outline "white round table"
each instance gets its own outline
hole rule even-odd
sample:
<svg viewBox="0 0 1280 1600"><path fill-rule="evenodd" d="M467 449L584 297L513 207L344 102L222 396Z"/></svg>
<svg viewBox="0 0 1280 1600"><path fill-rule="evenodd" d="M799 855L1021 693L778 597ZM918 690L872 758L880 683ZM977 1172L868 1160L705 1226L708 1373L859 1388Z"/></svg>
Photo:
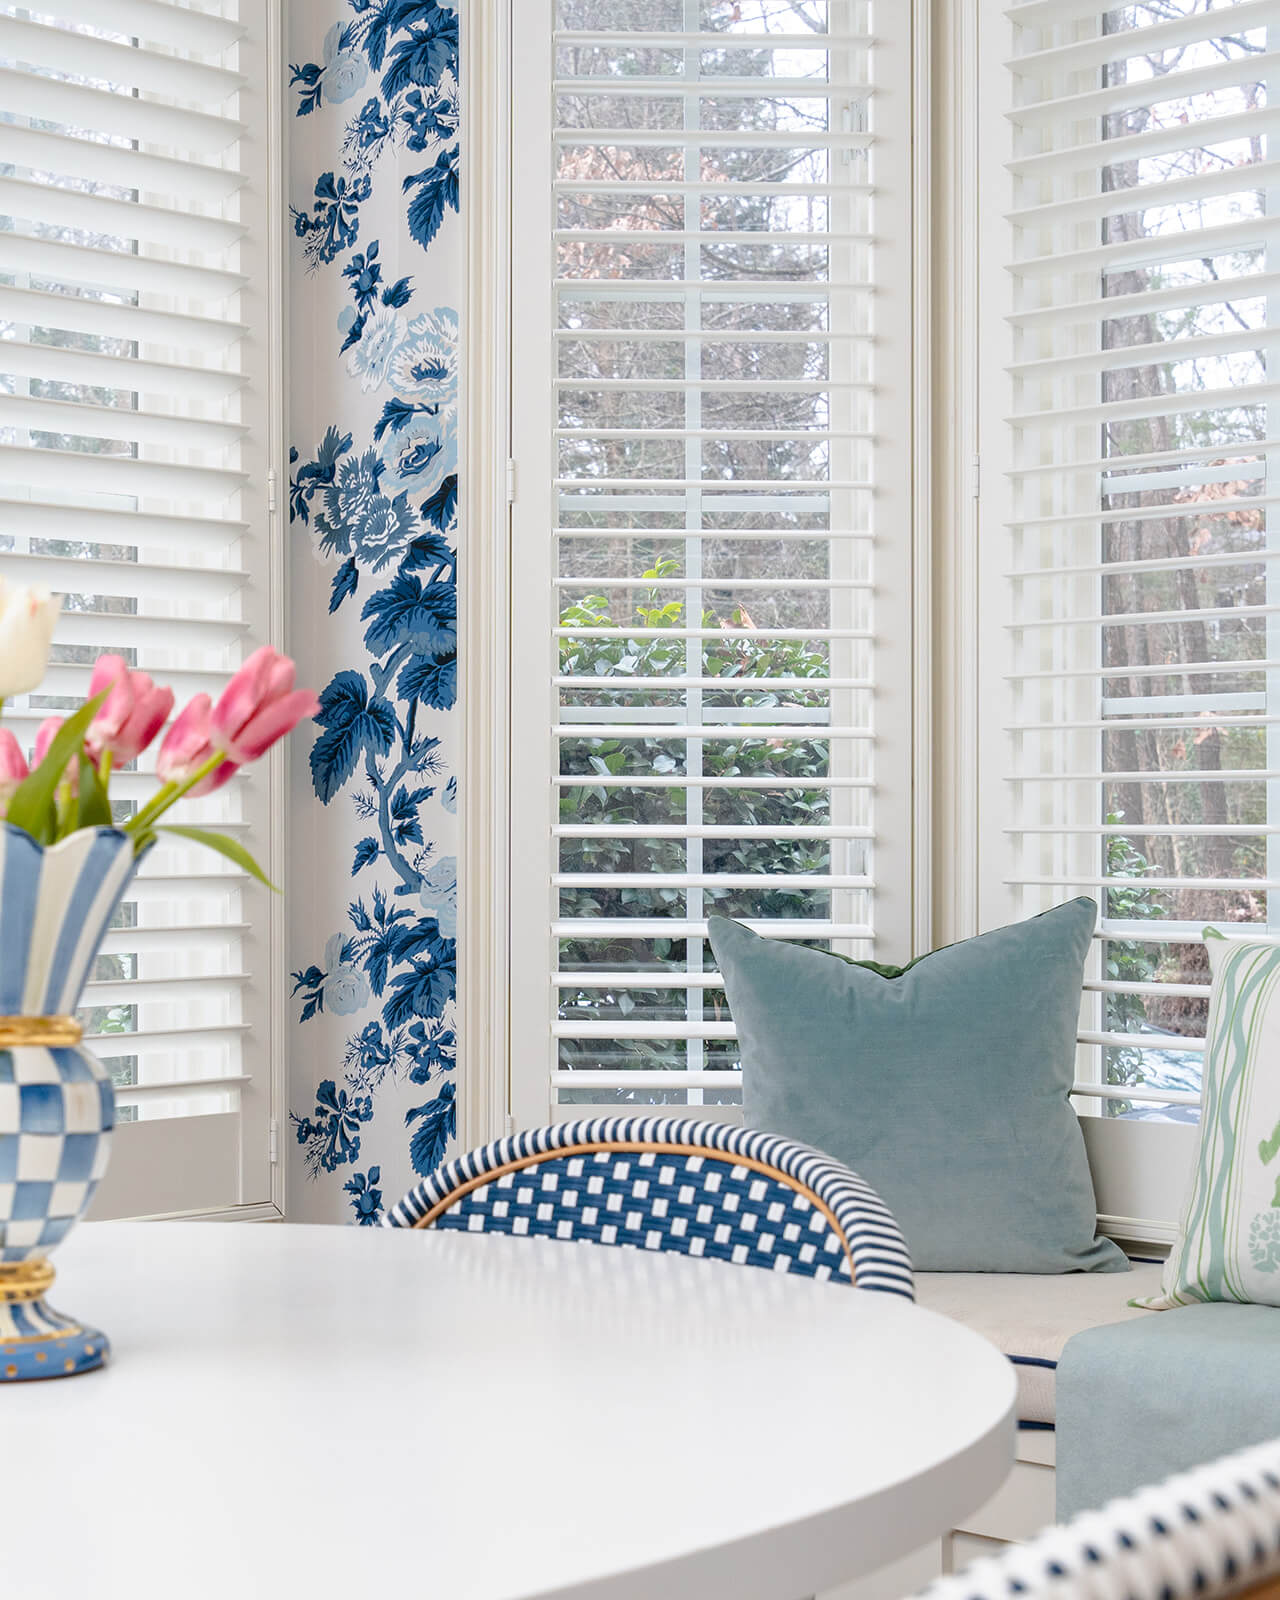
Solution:
<svg viewBox="0 0 1280 1600"><path fill-rule="evenodd" d="M790 1600L873 1570L947 1530L995 1491L1014 1459L1014 1371L994 1347L961 1326L895 1297L717 1263L556 1241L336 1227L167 1223L84 1225L58 1253L53 1303L107 1331L115 1351L105 1371L0 1390L0 1594L37 1600L398 1600L514 1600L551 1595L586 1600Z"/></svg>

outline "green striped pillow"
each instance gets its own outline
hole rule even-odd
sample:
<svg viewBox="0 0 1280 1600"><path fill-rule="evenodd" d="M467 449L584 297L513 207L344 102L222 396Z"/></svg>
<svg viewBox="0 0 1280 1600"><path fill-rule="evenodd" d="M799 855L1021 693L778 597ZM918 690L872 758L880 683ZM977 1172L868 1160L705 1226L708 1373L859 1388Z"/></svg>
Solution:
<svg viewBox="0 0 1280 1600"><path fill-rule="evenodd" d="M1225 939L1216 929L1205 928L1212 982L1205 1056L1199 1154L1178 1237L1163 1274L1162 1295L1133 1303L1157 1310L1203 1301L1233 1301L1280 1306L1280 940Z"/></svg>

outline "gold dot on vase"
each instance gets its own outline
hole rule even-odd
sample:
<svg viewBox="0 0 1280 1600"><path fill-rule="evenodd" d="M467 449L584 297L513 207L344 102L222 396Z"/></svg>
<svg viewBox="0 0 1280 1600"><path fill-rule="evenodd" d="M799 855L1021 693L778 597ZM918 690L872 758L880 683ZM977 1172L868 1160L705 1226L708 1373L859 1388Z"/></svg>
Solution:
<svg viewBox="0 0 1280 1600"><path fill-rule="evenodd" d="M93 1356L95 1353L95 1347L91 1344L86 1344L84 1348L86 1356Z"/></svg>
<svg viewBox="0 0 1280 1600"><path fill-rule="evenodd" d="M17 1366L13 1364L9 1364L5 1370L6 1376L11 1378L17 1376Z"/></svg>
<svg viewBox="0 0 1280 1600"><path fill-rule="evenodd" d="M71 1359L67 1359L64 1364L64 1371L68 1373L72 1372L74 1369L74 1361Z"/></svg>
<svg viewBox="0 0 1280 1600"><path fill-rule="evenodd" d="M43 1363L48 1359L45 1351L37 1351L35 1354L35 1359L37 1363Z"/></svg>

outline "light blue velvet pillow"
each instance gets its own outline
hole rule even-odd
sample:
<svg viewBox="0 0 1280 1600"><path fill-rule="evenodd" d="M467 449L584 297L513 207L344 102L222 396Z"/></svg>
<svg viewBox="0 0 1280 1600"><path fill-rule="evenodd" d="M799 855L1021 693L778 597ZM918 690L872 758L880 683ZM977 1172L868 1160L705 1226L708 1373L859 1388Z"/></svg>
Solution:
<svg viewBox="0 0 1280 1600"><path fill-rule="evenodd" d="M1069 1102L1084 960L1096 918L1096 904L1084 896L1028 920L933 952L904 969L875 968L786 942L769 940L726 918L710 919L710 937L741 1044L746 1125L810 1143L851 1166L876 1188L898 1219L917 1270L1045 1273L1128 1270L1118 1246L1096 1234L1096 1205L1081 1129Z"/></svg>

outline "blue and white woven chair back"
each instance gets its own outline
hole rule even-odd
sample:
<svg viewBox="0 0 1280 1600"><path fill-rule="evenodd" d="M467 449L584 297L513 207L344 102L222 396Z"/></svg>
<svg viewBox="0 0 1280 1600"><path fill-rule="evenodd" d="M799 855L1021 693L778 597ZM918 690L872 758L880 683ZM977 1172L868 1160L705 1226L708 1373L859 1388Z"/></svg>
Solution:
<svg viewBox="0 0 1280 1600"><path fill-rule="evenodd" d="M913 1297L910 1258L896 1222L880 1198L857 1174L810 1147L760 1132L699 1120L620 1117L578 1121L529 1130L484 1146L438 1168L385 1215L385 1227L430 1227L548 1237L679 1253L753 1265Z"/></svg>
<svg viewBox="0 0 1280 1600"><path fill-rule="evenodd" d="M1238 1595L1270 1600L1280 1597L1280 1441L1269 1442L1178 1475L1047 1530L1025 1544L1011 1546L925 1588L917 1600L1006 1600L1015 1594L1023 1600L1225 1600Z"/></svg>

